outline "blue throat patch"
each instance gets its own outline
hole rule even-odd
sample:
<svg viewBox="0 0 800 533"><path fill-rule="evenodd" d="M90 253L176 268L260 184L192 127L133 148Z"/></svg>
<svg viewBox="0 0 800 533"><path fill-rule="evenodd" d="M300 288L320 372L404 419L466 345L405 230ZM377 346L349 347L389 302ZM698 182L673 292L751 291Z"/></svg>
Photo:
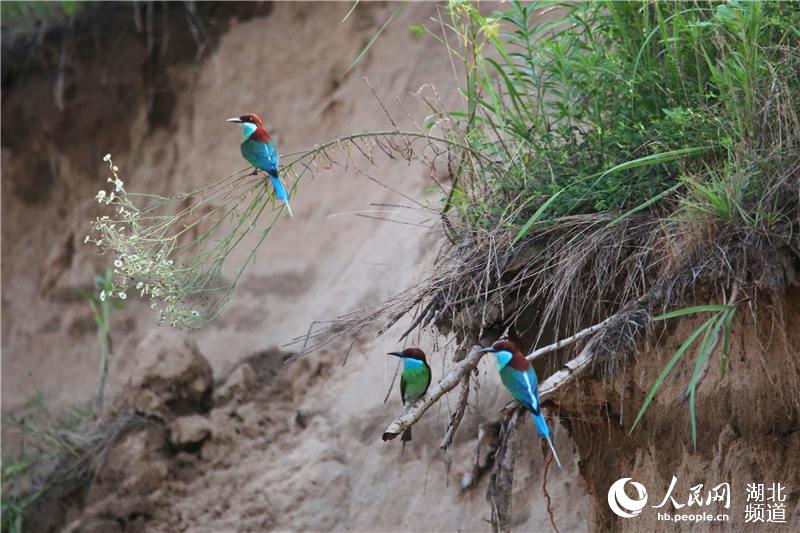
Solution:
<svg viewBox="0 0 800 533"><path fill-rule="evenodd" d="M416 359L408 358L403 358L404 366L404 370L416 369L424 366L423 362Z"/></svg>
<svg viewBox="0 0 800 533"><path fill-rule="evenodd" d="M512 356L511 352L505 351L497 351L495 355L498 365L499 370L502 371L508 364L512 360Z"/></svg>
<svg viewBox="0 0 800 533"><path fill-rule="evenodd" d="M243 142L247 141L252 134L257 130L257 126L254 124L246 122L243 122L239 124L244 133Z"/></svg>

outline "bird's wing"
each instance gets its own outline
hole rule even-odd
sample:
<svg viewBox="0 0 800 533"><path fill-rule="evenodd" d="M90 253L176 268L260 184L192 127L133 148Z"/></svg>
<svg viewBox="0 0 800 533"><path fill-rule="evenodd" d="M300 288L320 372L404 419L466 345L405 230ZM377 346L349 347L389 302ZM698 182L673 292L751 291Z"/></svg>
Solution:
<svg viewBox="0 0 800 533"><path fill-rule="evenodd" d="M272 176L278 178L278 171L279 156L277 150L272 142L265 143L253 140L249 140L242 143L241 149L244 157L248 162L257 168L265 171Z"/></svg>
<svg viewBox="0 0 800 533"><path fill-rule="evenodd" d="M424 388L423 394L425 394L427 391L430 385L432 378L432 374L430 366L425 363L425 367L427 371L427 381Z"/></svg>
<svg viewBox="0 0 800 533"><path fill-rule="evenodd" d="M539 414L539 406L535 373L532 380L529 374L533 371L530 369L525 372L516 370L506 367L501 373L502 380L511 393L513 397L521 403L527 408L536 414Z"/></svg>
<svg viewBox="0 0 800 533"><path fill-rule="evenodd" d="M406 402L406 397L405 393L406 385L406 380L401 371L400 386L401 399L404 405Z"/></svg>
<svg viewBox="0 0 800 533"><path fill-rule="evenodd" d="M539 400L538 381L535 373L533 369L529 368L526 372L523 373L527 391L529 395L534 413L539 414Z"/></svg>

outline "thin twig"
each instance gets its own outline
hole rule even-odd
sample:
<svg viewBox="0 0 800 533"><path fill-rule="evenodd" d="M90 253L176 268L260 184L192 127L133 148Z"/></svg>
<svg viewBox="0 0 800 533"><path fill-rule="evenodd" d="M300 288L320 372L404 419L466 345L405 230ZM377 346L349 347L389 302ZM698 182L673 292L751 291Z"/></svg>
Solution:
<svg viewBox="0 0 800 533"><path fill-rule="evenodd" d="M493 532L504 533L511 531L513 474L516 456L515 435L520 417L521 407L515 407L508 415L506 421L501 428L501 439L495 457L495 468L491 477L486 496L491 506L491 522Z"/></svg>
<svg viewBox="0 0 800 533"><path fill-rule="evenodd" d="M442 441L441 440L440 449L445 450L451 445L455 433L461 422L465 413L468 401L470 388L470 376L468 373L462 380L462 384L459 396L457 407L451 418L448 428Z"/></svg>

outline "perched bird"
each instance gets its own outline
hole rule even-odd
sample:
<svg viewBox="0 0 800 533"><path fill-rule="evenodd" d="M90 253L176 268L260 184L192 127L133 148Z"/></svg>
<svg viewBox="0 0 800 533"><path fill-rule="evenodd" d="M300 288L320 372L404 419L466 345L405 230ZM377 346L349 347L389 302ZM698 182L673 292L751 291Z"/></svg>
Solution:
<svg viewBox="0 0 800 533"><path fill-rule="evenodd" d="M277 150L268 133L264 128L261 120L256 114L246 114L239 117L231 118L226 121L239 124L244 133L243 141L241 145L241 152L245 160L256 168L255 174L259 170L265 171L269 177L275 190L276 197L285 203L289 216L293 216L289 201L289 195L278 173L279 155Z"/></svg>
<svg viewBox="0 0 800 533"><path fill-rule="evenodd" d="M392 355L402 358L403 362L403 370L401 375L400 386L401 397L404 404L404 408L403 415L407 411L411 404L424 394L427 390L431 381L431 370L426 361L425 355L423 351L417 348L407 348L400 352L390 352L386 355ZM401 438L403 442L411 441L411 428L404 430Z"/></svg>
<svg viewBox="0 0 800 533"><path fill-rule="evenodd" d="M498 366L501 379L503 383L515 399L523 405L530 412L539 436L546 439L559 468L561 468L561 464L552 442L550 429L540 409L540 401L537 375L520 349L514 342L508 340L496 341L492 346L481 351L494 353Z"/></svg>

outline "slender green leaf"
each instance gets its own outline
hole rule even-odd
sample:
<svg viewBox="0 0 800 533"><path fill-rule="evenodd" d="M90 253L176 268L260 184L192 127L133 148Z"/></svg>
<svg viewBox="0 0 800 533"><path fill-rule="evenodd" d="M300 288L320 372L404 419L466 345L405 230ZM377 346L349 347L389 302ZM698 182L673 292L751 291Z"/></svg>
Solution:
<svg viewBox="0 0 800 533"><path fill-rule="evenodd" d="M678 189L683 185L679 183L633 208L609 222L606 227L610 227L615 225L635 213L645 209L654 204Z"/></svg>
<svg viewBox="0 0 800 533"><path fill-rule="evenodd" d="M696 306L683 308L669 312L653 317L653 320L665 320L673 318L681 317L702 312L718 312L725 311L729 307L719 304L712 304L708 305Z"/></svg>
<svg viewBox="0 0 800 533"><path fill-rule="evenodd" d="M695 362L695 367L688 387L689 393L689 408L690 420L693 448L696 449L697 437L696 410L696 388L698 380L705 362L711 354L719 330L723 323L725 317L725 313L720 313L713 317L715 323L708 325Z"/></svg>
<svg viewBox="0 0 800 533"><path fill-rule="evenodd" d="M675 150L653 154L622 163L615 166L603 172L599 173L599 180L610 174L630 169L660 164L677 160L686 157L701 154L709 151L715 148L715 146L703 146L701 147L693 147Z"/></svg>
<svg viewBox="0 0 800 533"><path fill-rule="evenodd" d="M539 220L545 211L568 187L565 187L558 191L539 207L521 228L511 243L512 246L525 236L533 225L535 223Z"/></svg>
<svg viewBox="0 0 800 533"><path fill-rule="evenodd" d="M343 73L342 76L346 74L360 62L376 41L378 38L389 25L396 16L399 13L404 9L407 4L404 1L391 15L381 27L377 31L373 36L365 47ZM353 9L356 8L354 4Z"/></svg>
<svg viewBox="0 0 800 533"><path fill-rule="evenodd" d="M683 354L701 333L706 330L713 321L714 317L707 320L696 329L684 342L674 354L657 378L638 413L629 433L633 431L643 415L652 400L662 385L668 374L679 360Z"/></svg>
<svg viewBox="0 0 800 533"><path fill-rule="evenodd" d="M730 338L732 330L732 322L737 309L737 307L733 307L727 311L725 319L724 339L723 346L723 353L721 361L721 375L724 376L726 372L729 358Z"/></svg>

